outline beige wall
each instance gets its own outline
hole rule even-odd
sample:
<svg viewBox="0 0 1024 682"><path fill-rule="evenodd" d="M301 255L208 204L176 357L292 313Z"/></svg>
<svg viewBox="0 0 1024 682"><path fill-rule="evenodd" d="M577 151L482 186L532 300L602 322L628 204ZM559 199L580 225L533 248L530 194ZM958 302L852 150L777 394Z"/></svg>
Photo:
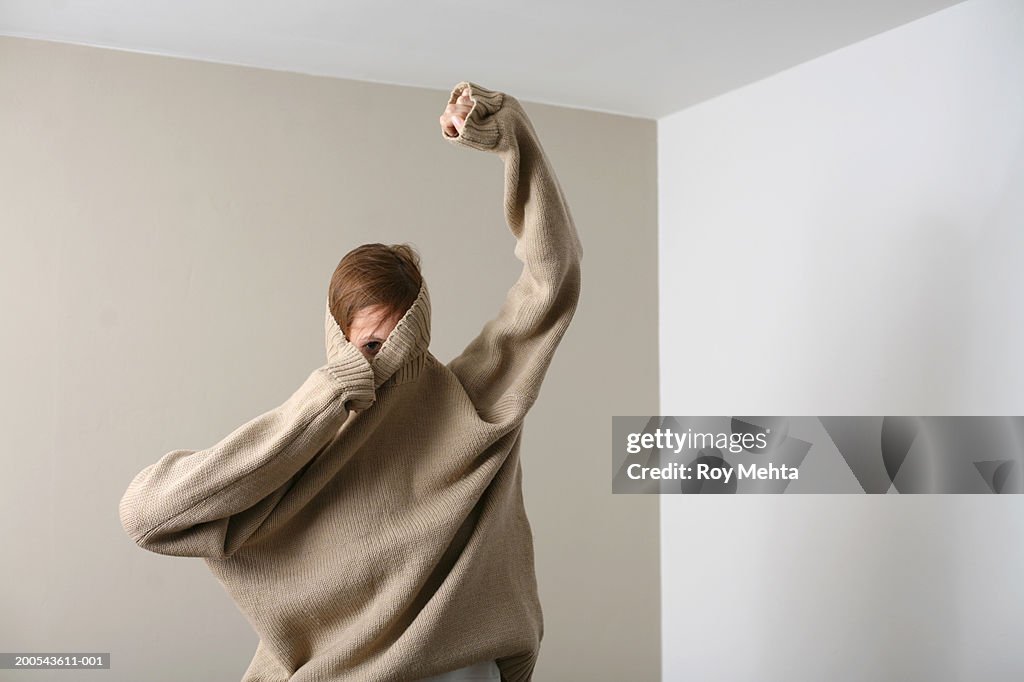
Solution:
<svg viewBox="0 0 1024 682"><path fill-rule="evenodd" d="M112 652L111 680L161 680L241 678L257 638L200 560L159 556L139 550L121 530L116 505L132 475L174 447L206 448L241 423L281 402L324 357L322 311L329 275L345 251L366 241L410 241L420 248L434 306L432 352L446 362L493 316L520 269L501 210L501 166L497 156L451 146L440 139L437 121L448 91L387 86L20 39L0 38L0 293L6 332L0 339L3 494L0 498L0 650ZM657 412L656 133L655 122L525 103L562 182L585 244L583 299L523 432L524 491L534 531L546 627L537 680L657 680L660 671L657 497L610 495L610 415ZM501 90L468 64L451 76Z"/></svg>

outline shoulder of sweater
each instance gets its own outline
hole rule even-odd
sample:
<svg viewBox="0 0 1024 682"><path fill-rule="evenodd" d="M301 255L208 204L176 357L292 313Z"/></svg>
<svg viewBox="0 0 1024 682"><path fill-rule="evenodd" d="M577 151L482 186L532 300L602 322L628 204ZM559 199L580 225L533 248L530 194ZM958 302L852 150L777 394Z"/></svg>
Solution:
<svg viewBox="0 0 1024 682"><path fill-rule="evenodd" d="M535 400L531 397L513 394L507 394L494 405L475 405L465 391L458 377L447 364L443 363L428 350L425 355L421 376L423 385L431 390L441 390L450 389L464 397L467 406L471 406L481 420L492 428L497 427L507 430L521 424Z"/></svg>

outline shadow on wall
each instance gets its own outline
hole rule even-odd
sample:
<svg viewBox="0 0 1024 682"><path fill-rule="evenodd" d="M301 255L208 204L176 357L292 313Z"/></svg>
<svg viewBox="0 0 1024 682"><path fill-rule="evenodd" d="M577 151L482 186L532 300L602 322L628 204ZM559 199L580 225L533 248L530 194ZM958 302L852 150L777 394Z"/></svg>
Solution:
<svg viewBox="0 0 1024 682"><path fill-rule="evenodd" d="M1024 232L1021 228L1020 217L1024 215L1024 168L1024 137L1021 138L1007 174L1007 179L990 214L979 221L980 229L974 244L975 274L970 280L971 312L969 323L979 340L969 348L969 365L975 369L968 379L966 403L976 407L977 414L1024 414L1024 397L1017 387L1024 385L1024 363L1007 360L1018 357L1024 342L1024 310L1016 292L1024 291L1024 268L1020 267L1024 250ZM1018 406L1008 412L1008 406Z"/></svg>

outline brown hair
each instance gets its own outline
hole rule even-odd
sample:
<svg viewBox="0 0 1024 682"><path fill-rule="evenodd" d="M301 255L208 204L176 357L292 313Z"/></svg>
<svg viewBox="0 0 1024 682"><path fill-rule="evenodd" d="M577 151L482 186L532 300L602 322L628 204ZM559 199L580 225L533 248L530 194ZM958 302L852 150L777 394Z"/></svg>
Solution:
<svg viewBox="0 0 1024 682"><path fill-rule="evenodd" d="M395 244L369 243L356 247L342 258L332 276L329 289L329 308L347 338L354 313L367 306L384 305L391 311L407 311L418 295L422 282L422 275L419 268L420 258L414 247L409 244Z"/></svg>

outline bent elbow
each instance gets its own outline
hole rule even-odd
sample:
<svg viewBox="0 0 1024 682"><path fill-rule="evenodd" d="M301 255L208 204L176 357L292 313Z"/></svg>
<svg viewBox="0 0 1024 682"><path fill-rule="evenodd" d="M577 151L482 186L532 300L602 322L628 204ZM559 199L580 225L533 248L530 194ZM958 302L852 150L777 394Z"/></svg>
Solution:
<svg viewBox="0 0 1024 682"><path fill-rule="evenodd" d="M229 545L226 541L225 530L229 519L220 519L196 525L186 529L155 529L146 533L131 535L136 544L143 549L158 554L170 556L203 558L219 560L229 558L241 545Z"/></svg>
<svg viewBox="0 0 1024 682"><path fill-rule="evenodd" d="M137 544L142 546L144 538L149 527L142 513L142 506L138 503L136 491L133 483L119 501L118 510L119 519L124 532Z"/></svg>

